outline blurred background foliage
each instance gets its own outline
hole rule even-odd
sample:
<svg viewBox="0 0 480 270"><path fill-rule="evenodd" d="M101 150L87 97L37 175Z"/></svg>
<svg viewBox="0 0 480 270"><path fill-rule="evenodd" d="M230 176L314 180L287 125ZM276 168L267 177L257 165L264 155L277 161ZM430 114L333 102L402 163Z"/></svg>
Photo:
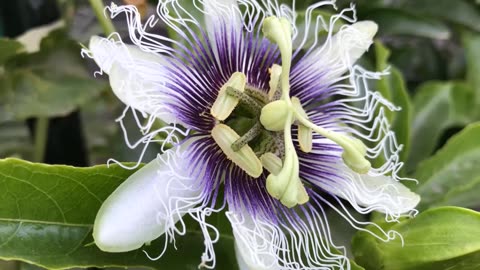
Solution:
<svg viewBox="0 0 480 270"><path fill-rule="evenodd" d="M334 239L340 244L346 245L350 255L360 266L354 265L354 269L394 269L398 270L423 269L480 269L480 217L476 211L480 206L480 127L477 123L480 119L480 4L473 0L354 0L359 20L373 20L379 24L379 33L367 56L362 59L362 65L372 70L388 70L390 74L371 86L404 110L387 115L392 127L404 148L400 155L405 164L402 175L419 179L419 184L409 186L423 196L418 210L426 210L415 219L392 225L408 240L428 246L428 251L406 245L403 249L398 249L398 243L384 243L364 233L356 233L341 219L332 216L330 220ZM50 164L63 164L83 167L96 164L104 164L111 157L124 162L137 161L140 150L132 150L125 146L122 132L115 120L122 112L124 106L111 94L106 76L93 77L96 65L80 55L81 46L93 35L102 35L103 30L87 0L19 0L0 2L0 158L13 157ZM196 269L203 243L198 236L178 241L179 253L172 252L157 262L150 262L140 251L122 256L107 256L89 245L88 230L72 241L81 247L57 262L62 249L52 248L52 237L29 238L30 247L0 244L0 258L13 261L0 263L0 269L14 269L31 270L40 268L21 261L42 265L47 268L61 268L79 266L133 266L154 269ZM230 269L235 260L229 223L219 217L215 222L221 229L224 237L216 247L220 260L218 269ZM62 167L65 174L80 181L105 198L119 183L119 179L100 187L83 179L99 171L85 171L78 175ZM90 214L76 213L71 218L90 225L99 206L85 197L77 197L92 208ZM137 5L146 18L155 12L156 1L116 0L117 4L132 3ZM120 35L128 41L125 19L119 15L113 22ZM22 164L17 161L8 161L0 166L4 170L17 165L40 171L46 168ZM10 215L16 205L2 202L0 213L3 217ZM296 8L300 17L307 6L315 0L296 1ZM17 188L8 183L9 177L0 178L0 189ZM127 128L131 134L137 130L134 119L127 119ZM144 160L152 159L159 150L150 146ZM4 220L0 228L0 240L11 237L5 233L7 227ZM162 28L152 30L175 38L174 33ZM339 9L349 7L352 1L338 0ZM104 174L126 174L118 169L108 171L98 168ZM50 249L50 253L39 256L38 248ZM75 192L75 188L66 184L64 192ZM385 227L381 220L373 214L370 218ZM45 210L42 218L55 221ZM435 241L450 246L431 247ZM326 10L324 15L333 14L334 10ZM191 1L186 0L184 5L192 7ZM49 181L41 178L28 181ZM131 136L132 141L142 135ZM20 245L26 238L18 238ZM463 209L445 206L467 207Z"/></svg>

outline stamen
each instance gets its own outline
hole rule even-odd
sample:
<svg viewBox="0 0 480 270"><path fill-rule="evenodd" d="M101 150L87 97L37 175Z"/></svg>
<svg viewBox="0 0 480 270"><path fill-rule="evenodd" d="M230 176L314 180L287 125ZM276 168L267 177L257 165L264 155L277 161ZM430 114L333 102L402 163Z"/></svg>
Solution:
<svg viewBox="0 0 480 270"><path fill-rule="evenodd" d="M262 127L261 123L257 121L251 129L247 131L244 135L235 141L231 146L232 150L236 152L240 150L240 149L258 136L262 131Z"/></svg>
<svg viewBox="0 0 480 270"><path fill-rule="evenodd" d="M303 152L308 153L312 151L313 147L313 130L310 128L306 127L303 125L298 125L298 140L300 148Z"/></svg>
<svg viewBox="0 0 480 270"><path fill-rule="evenodd" d="M240 99L231 95L227 94L227 88L231 87L235 88L238 92L243 92L245 88L246 82L246 77L243 73L239 72L235 72L226 83L222 86L216 99L209 112L218 120L222 121L228 118L238 104Z"/></svg>
<svg viewBox="0 0 480 270"><path fill-rule="evenodd" d="M300 149L304 152L308 153L312 151L313 145L313 130L310 128L305 126L299 122L298 125L298 139L300 147ZM303 117L309 120L307 115L301 104L300 100L296 97L292 97L292 102L294 109L300 113Z"/></svg>
<svg viewBox="0 0 480 270"><path fill-rule="evenodd" d="M257 178L262 174L263 168L261 162L255 154L251 147L248 145L244 145L239 151L234 151L231 146L236 141L241 137L232 129L226 125L222 124L218 124L212 129L211 134L213 138L217 144L228 158L252 177Z"/></svg>
<svg viewBox="0 0 480 270"><path fill-rule="evenodd" d="M270 152L268 152L259 157L261 158L260 159L264 168L272 174L277 176L280 172L282 168L282 161L279 157L274 154Z"/></svg>
<svg viewBox="0 0 480 270"><path fill-rule="evenodd" d="M243 93L244 92L233 87L227 87L226 89L226 93L231 96L242 102L242 104L246 105L255 115L258 115L262 109L260 104L254 99L248 95Z"/></svg>
<svg viewBox="0 0 480 270"><path fill-rule="evenodd" d="M356 172L363 174L367 173L371 169L371 164L365 157L367 148L361 141L355 138L350 138L345 135L335 132L326 129L316 125L311 122L306 118L304 116L301 111L295 109L295 115L297 119L300 123L306 127L310 128L319 134L331 140L343 148L344 152L343 151L342 157L346 165Z"/></svg>

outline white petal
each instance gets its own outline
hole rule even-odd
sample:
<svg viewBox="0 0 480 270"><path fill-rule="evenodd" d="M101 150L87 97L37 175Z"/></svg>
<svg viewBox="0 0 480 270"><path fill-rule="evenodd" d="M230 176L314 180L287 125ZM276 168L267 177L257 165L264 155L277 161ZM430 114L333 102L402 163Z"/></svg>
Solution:
<svg viewBox="0 0 480 270"><path fill-rule="evenodd" d="M413 210L420 201L420 196L416 194L399 182L389 176L368 174L358 174L343 164L337 166L334 173L338 175L341 180L336 178L329 184L324 184L320 186L330 192L350 202L356 209L359 205L366 208L362 210L358 209L361 212L369 212L373 210L385 213L390 216L397 217L402 214L405 214Z"/></svg>
<svg viewBox="0 0 480 270"><path fill-rule="evenodd" d="M371 21L361 21L356 23L351 26L351 32L347 34L341 33L336 35L336 39L332 45L333 48L342 48L344 51L337 52L341 55L345 54L348 58L347 63L353 65L368 49L372 43L374 37L378 30L378 26L375 22Z"/></svg>
<svg viewBox="0 0 480 270"><path fill-rule="evenodd" d="M279 269L279 265L277 253L277 249L274 245L275 229L268 226L268 222L263 222L252 217L245 211L239 210L230 211L226 214L232 224L235 241L235 251L240 269L253 270L272 270Z"/></svg>
<svg viewBox="0 0 480 270"><path fill-rule="evenodd" d="M190 201L196 201L202 191L196 179L179 175L179 171L185 173L182 163L185 159L180 148L175 156L172 151L167 152L160 157L149 163L131 176L114 191L102 205L96 217L93 231L93 235L96 244L101 250L109 252L124 252L140 248L143 244L151 241L159 237L175 224L193 205Z"/></svg>
<svg viewBox="0 0 480 270"><path fill-rule="evenodd" d="M51 32L57 29L61 28L65 26L64 20L59 20L52 23L38 27L33 28L29 30L20 36L15 39L24 45L25 49L28 53L32 53L36 52L40 50L40 46L42 39L48 35Z"/></svg>
<svg viewBox="0 0 480 270"><path fill-rule="evenodd" d="M377 210L387 213L393 213L394 215L407 213L415 208L420 201L420 196L409 189L398 181L389 176L379 175L380 176L364 175L360 175L361 178L367 190L374 190L376 189L383 192L382 200L379 202L371 200L367 197L357 196L357 200L360 205L368 206L369 204L376 203L380 203L385 207Z"/></svg>
<svg viewBox="0 0 480 270"><path fill-rule="evenodd" d="M173 122L175 119L169 110L165 105L165 101L168 100L168 90L164 86L171 76L166 70L168 63L168 58L155 53L144 52L134 45L126 45L122 43L94 36L90 39L89 48L94 60L103 71L110 75L110 83L113 91L118 98L124 103L140 111L154 115L169 123Z"/></svg>
<svg viewBox="0 0 480 270"><path fill-rule="evenodd" d="M348 26L341 27L341 30L334 35L321 47L312 52L305 61L312 65L313 68L327 72L326 78L323 79L335 80L346 72L350 68L354 65L357 60L366 52L372 43L374 37L378 30L378 25L372 21L361 21Z"/></svg>

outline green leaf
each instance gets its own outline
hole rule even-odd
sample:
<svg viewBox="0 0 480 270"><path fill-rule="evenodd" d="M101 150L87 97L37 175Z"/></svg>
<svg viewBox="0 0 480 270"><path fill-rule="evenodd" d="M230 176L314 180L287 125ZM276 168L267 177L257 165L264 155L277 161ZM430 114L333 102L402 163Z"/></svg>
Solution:
<svg viewBox="0 0 480 270"><path fill-rule="evenodd" d="M1 193L0 220L0 259L9 260L19 260L39 265L49 269L58 269L89 266L102 267L114 266L123 267L141 266L151 269L196 269L201 260L200 256L204 249L202 232L195 230L188 231L186 236L176 238L176 249L171 244L162 258L157 261L149 260L141 250L124 253L103 253L93 244L92 225L97 211L108 195L134 171L122 169L118 166L98 166L87 168L76 168L68 166L36 164L14 159L0 160L0 190L5 191ZM233 240L231 236L222 234L221 238L215 246L218 269L230 269L236 264L233 249ZM158 255L162 250L165 239L161 238L144 249L152 256Z"/></svg>
<svg viewBox="0 0 480 270"><path fill-rule="evenodd" d="M20 120L32 117L46 117L66 115L89 101L107 87L107 82L93 79L91 72L87 70L85 66L86 60L80 57L80 46L74 42L67 39L62 31L56 31L42 41L42 48L40 52L32 54L21 54L10 60L5 67L5 75L0 92L0 112L3 120Z"/></svg>
<svg viewBox="0 0 480 270"><path fill-rule="evenodd" d="M459 82L437 82L431 81L420 86L413 100L414 108L414 113L412 129L412 139L411 150L407 164L407 170L410 172L414 171L418 163L432 154L436 148L444 131L451 127L467 125L471 120L471 115L473 106L473 92L467 84Z"/></svg>
<svg viewBox="0 0 480 270"><path fill-rule="evenodd" d="M429 0L415 1L405 0L402 8L420 16L428 16L446 20L450 22L465 26L477 31L480 31L480 14L475 6L467 1L463 0Z"/></svg>
<svg viewBox="0 0 480 270"><path fill-rule="evenodd" d="M480 213L471 210L454 207L443 207L441 208L431 209L420 214L416 217L393 225L390 229L400 233L403 238L404 246L399 237L388 242L384 242L365 232L360 232L353 238L353 246L355 259L361 265L370 270L438 270L445 269L454 270L476 269L480 263Z"/></svg>
<svg viewBox="0 0 480 270"><path fill-rule="evenodd" d="M401 107L401 110L393 112L388 110L385 113L391 125L392 129L396 135L397 142L404 146L400 154L400 160L406 160L409 151L411 135L410 130L412 119L413 109L403 76L399 70L394 67L390 67L390 75L384 76L377 83L377 90L381 93L383 97L390 101L397 106ZM376 65L376 70L384 70L388 68L388 59L390 55L390 51L379 41L375 41Z"/></svg>
<svg viewBox="0 0 480 270"><path fill-rule="evenodd" d="M441 205L454 205L466 207L479 206L478 194L480 193L480 146L479 142L480 134L480 123L476 123L468 126L463 130L448 141L446 145L433 156L420 164L415 176L419 180L419 184L416 188L416 192L420 194L422 198L419 208L422 209L429 207Z"/></svg>
<svg viewBox="0 0 480 270"><path fill-rule="evenodd" d="M0 65L2 65L11 57L23 51L23 45L17 41L5 38L0 38Z"/></svg>
<svg viewBox="0 0 480 270"><path fill-rule="evenodd" d="M474 91L475 103L476 105L480 105L480 76L477 75L480 73L480 61L477 60L480 59L480 34L476 33L472 33L465 30L462 34L462 41L464 46L465 52L465 58L467 65L466 79L470 84ZM475 117L480 120L480 109L478 109L478 106L475 106L477 111Z"/></svg>
<svg viewBox="0 0 480 270"><path fill-rule="evenodd" d="M435 39L448 39L450 36L450 31L448 27L440 21L431 18L427 18L409 13L399 9L387 8L379 8L370 10L366 16L370 20L372 20L379 24L379 35L405 35L430 38Z"/></svg>

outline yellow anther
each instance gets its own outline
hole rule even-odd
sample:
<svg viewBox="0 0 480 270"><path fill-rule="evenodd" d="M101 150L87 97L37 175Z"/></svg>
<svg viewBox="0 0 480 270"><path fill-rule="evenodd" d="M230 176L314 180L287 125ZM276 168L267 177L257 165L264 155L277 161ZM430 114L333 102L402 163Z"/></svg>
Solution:
<svg viewBox="0 0 480 270"><path fill-rule="evenodd" d="M300 147L302 151L307 153L312 151L313 145L313 130L310 128L305 126L300 122L298 122L298 139ZM300 115L306 119L308 119L308 116L302 106L300 100L296 97L292 97L291 100L294 108Z"/></svg>
<svg viewBox="0 0 480 270"><path fill-rule="evenodd" d="M211 133L213 138L217 144L228 158L252 177L257 178L262 174L263 170L262 164L252 149L249 145L245 145L237 151L234 151L231 146L236 141L241 137L232 129L226 125L222 124L218 124L212 129Z"/></svg>
<svg viewBox="0 0 480 270"><path fill-rule="evenodd" d="M279 157L274 154L270 152L267 152L260 157L261 162L264 168L272 174L275 175L279 174L282 168L282 161Z"/></svg>
<svg viewBox="0 0 480 270"><path fill-rule="evenodd" d="M239 102L239 98L228 94L226 88L231 87L239 91L244 92L245 87L246 83L246 77L243 73L239 72L234 72L230 78L221 88L215 101L210 110L210 113L218 120L222 121L228 118L238 104Z"/></svg>
<svg viewBox="0 0 480 270"><path fill-rule="evenodd" d="M313 147L313 130L310 128L306 127L303 125L299 125L298 128L298 140L300 148L303 152L308 153L312 151Z"/></svg>

